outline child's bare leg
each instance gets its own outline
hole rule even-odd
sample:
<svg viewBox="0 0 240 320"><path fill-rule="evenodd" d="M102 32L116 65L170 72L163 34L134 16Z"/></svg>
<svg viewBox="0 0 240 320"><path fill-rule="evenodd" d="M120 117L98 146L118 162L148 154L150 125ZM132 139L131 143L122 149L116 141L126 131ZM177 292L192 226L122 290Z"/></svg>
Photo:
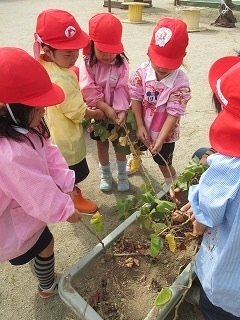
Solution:
<svg viewBox="0 0 240 320"><path fill-rule="evenodd" d="M54 237L49 244L43 251L38 254L38 256L43 257L41 258L46 258L54 254Z"/></svg>
<svg viewBox="0 0 240 320"><path fill-rule="evenodd" d="M176 178L177 174L176 176L176 171L174 167L172 165L166 166L159 165L159 167L162 173L164 178L167 185L171 184Z"/></svg>
<svg viewBox="0 0 240 320"><path fill-rule="evenodd" d="M121 153L116 152L115 155L116 155L116 159L119 161L126 161L126 155Z"/></svg>
<svg viewBox="0 0 240 320"><path fill-rule="evenodd" d="M109 142L107 141L101 142L103 141L97 141L97 145L98 155L99 162L101 166L107 166L109 163Z"/></svg>

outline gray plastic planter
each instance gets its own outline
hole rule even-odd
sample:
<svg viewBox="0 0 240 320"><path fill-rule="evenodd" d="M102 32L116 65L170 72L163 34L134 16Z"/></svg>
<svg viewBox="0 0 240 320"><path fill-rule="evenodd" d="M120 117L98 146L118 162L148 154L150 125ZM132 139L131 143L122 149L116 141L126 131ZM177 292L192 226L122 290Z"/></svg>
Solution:
<svg viewBox="0 0 240 320"><path fill-rule="evenodd" d="M59 294L61 298L81 320L104 320L99 315L80 295L72 286L72 282L86 269L93 259L100 255L103 251L103 246L99 243L90 251L68 270L62 275L59 285ZM163 308L153 307L149 312L144 320L164 320L166 317L181 298L184 291L184 287L188 285L189 278L193 273L190 263L177 278L171 286L172 294L172 298ZM137 211L123 222L107 236L103 240L104 246L107 248L111 246L116 239L120 237L126 228L134 222L140 213ZM168 190L166 188L158 194L159 198L163 197Z"/></svg>

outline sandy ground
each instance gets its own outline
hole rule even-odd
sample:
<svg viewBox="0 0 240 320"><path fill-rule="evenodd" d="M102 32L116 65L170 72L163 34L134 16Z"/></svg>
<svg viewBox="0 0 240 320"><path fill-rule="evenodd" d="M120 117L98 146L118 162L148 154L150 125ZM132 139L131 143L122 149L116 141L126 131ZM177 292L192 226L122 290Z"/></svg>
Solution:
<svg viewBox="0 0 240 320"><path fill-rule="evenodd" d="M192 98L188 106L186 114L182 120L182 127L181 138L176 147L174 163L179 173L185 167L193 151L200 146L208 146L208 128L215 115L211 102L211 95L207 80L207 72L212 63L221 56L235 54L234 50L240 49L239 38L239 30L240 26L238 22L235 29L216 28L209 25L217 18L218 13L217 9L201 9L200 26L206 30L199 32L189 33L190 40L185 61L186 70L190 78L192 93ZM13 46L20 47L32 54L33 35L37 16L43 9L56 8L67 10L75 16L83 29L87 31L89 18L94 14L100 12L107 12L107 8L103 8L103 0L50 0L46 1L24 0L0 0L0 46ZM35 319L40 320L73 320L77 318L69 308L57 296L44 302L36 295L37 283L28 265L13 268L8 262L0 265L0 319L25 320ZM139 64L147 59L146 53L152 30L158 19L164 16L176 16L181 17L182 13L173 6L173 1L167 0L154 0L152 8L144 9L143 19L149 22L144 24L134 24L124 23L123 40L126 52L130 60L131 71L135 70ZM86 231L82 225L71 225L67 223L50 226L55 236L55 245L56 267L57 271L62 273L68 269L96 244L96 240ZM91 171L90 175L82 186L85 195L91 195L92 199L97 201L104 219L105 229L103 236L119 224L118 216L113 207L119 195L114 190L109 195L105 195L99 191L99 173L95 144L87 137L88 144L88 160ZM198 313L193 313L193 309L188 304L184 304L180 319L199 320L203 318ZM144 161L157 187L162 181L161 175L156 174L156 165L146 157ZM142 175L138 174L130 178L132 193L142 182ZM113 13L122 20L127 19L127 10L112 9ZM239 21L240 21L239 13L234 12ZM171 314L167 320L173 319ZM84 218L87 223L89 218Z"/></svg>

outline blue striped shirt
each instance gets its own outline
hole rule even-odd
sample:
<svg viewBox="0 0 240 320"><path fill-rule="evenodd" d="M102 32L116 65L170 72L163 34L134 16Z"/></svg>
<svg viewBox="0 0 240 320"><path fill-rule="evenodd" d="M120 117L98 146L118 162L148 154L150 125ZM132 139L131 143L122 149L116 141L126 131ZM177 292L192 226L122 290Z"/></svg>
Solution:
<svg viewBox="0 0 240 320"><path fill-rule="evenodd" d="M201 177L198 185L190 187L189 194L189 198L196 220L208 226L203 238L200 248L195 261L195 271L209 300L215 305L236 316L240 317L240 158L226 156L219 154L215 154L208 157L209 168Z"/></svg>

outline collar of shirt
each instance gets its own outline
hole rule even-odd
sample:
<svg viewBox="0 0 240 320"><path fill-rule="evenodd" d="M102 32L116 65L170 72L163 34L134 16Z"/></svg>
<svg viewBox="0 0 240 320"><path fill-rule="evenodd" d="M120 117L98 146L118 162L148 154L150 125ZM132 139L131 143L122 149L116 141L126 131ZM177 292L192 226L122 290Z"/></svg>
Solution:
<svg viewBox="0 0 240 320"><path fill-rule="evenodd" d="M14 129L15 130L18 132L23 134L26 135L29 131L26 129L18 126L12 125L12 126Z"/></svg>
<svg viewBox="0 0 240 320"><path fill-rule="evenodd" d="M178 73L178 69L176 70L173 71L173 72L163 79L158 82L160 82L162 83L166 86L170 88L173 88L174 84L176 78ZM149 68L148 69L146 78L146 82L149 81L158 81L156 75L155 70L153 69L151 64L149 64Z"/></svg>

